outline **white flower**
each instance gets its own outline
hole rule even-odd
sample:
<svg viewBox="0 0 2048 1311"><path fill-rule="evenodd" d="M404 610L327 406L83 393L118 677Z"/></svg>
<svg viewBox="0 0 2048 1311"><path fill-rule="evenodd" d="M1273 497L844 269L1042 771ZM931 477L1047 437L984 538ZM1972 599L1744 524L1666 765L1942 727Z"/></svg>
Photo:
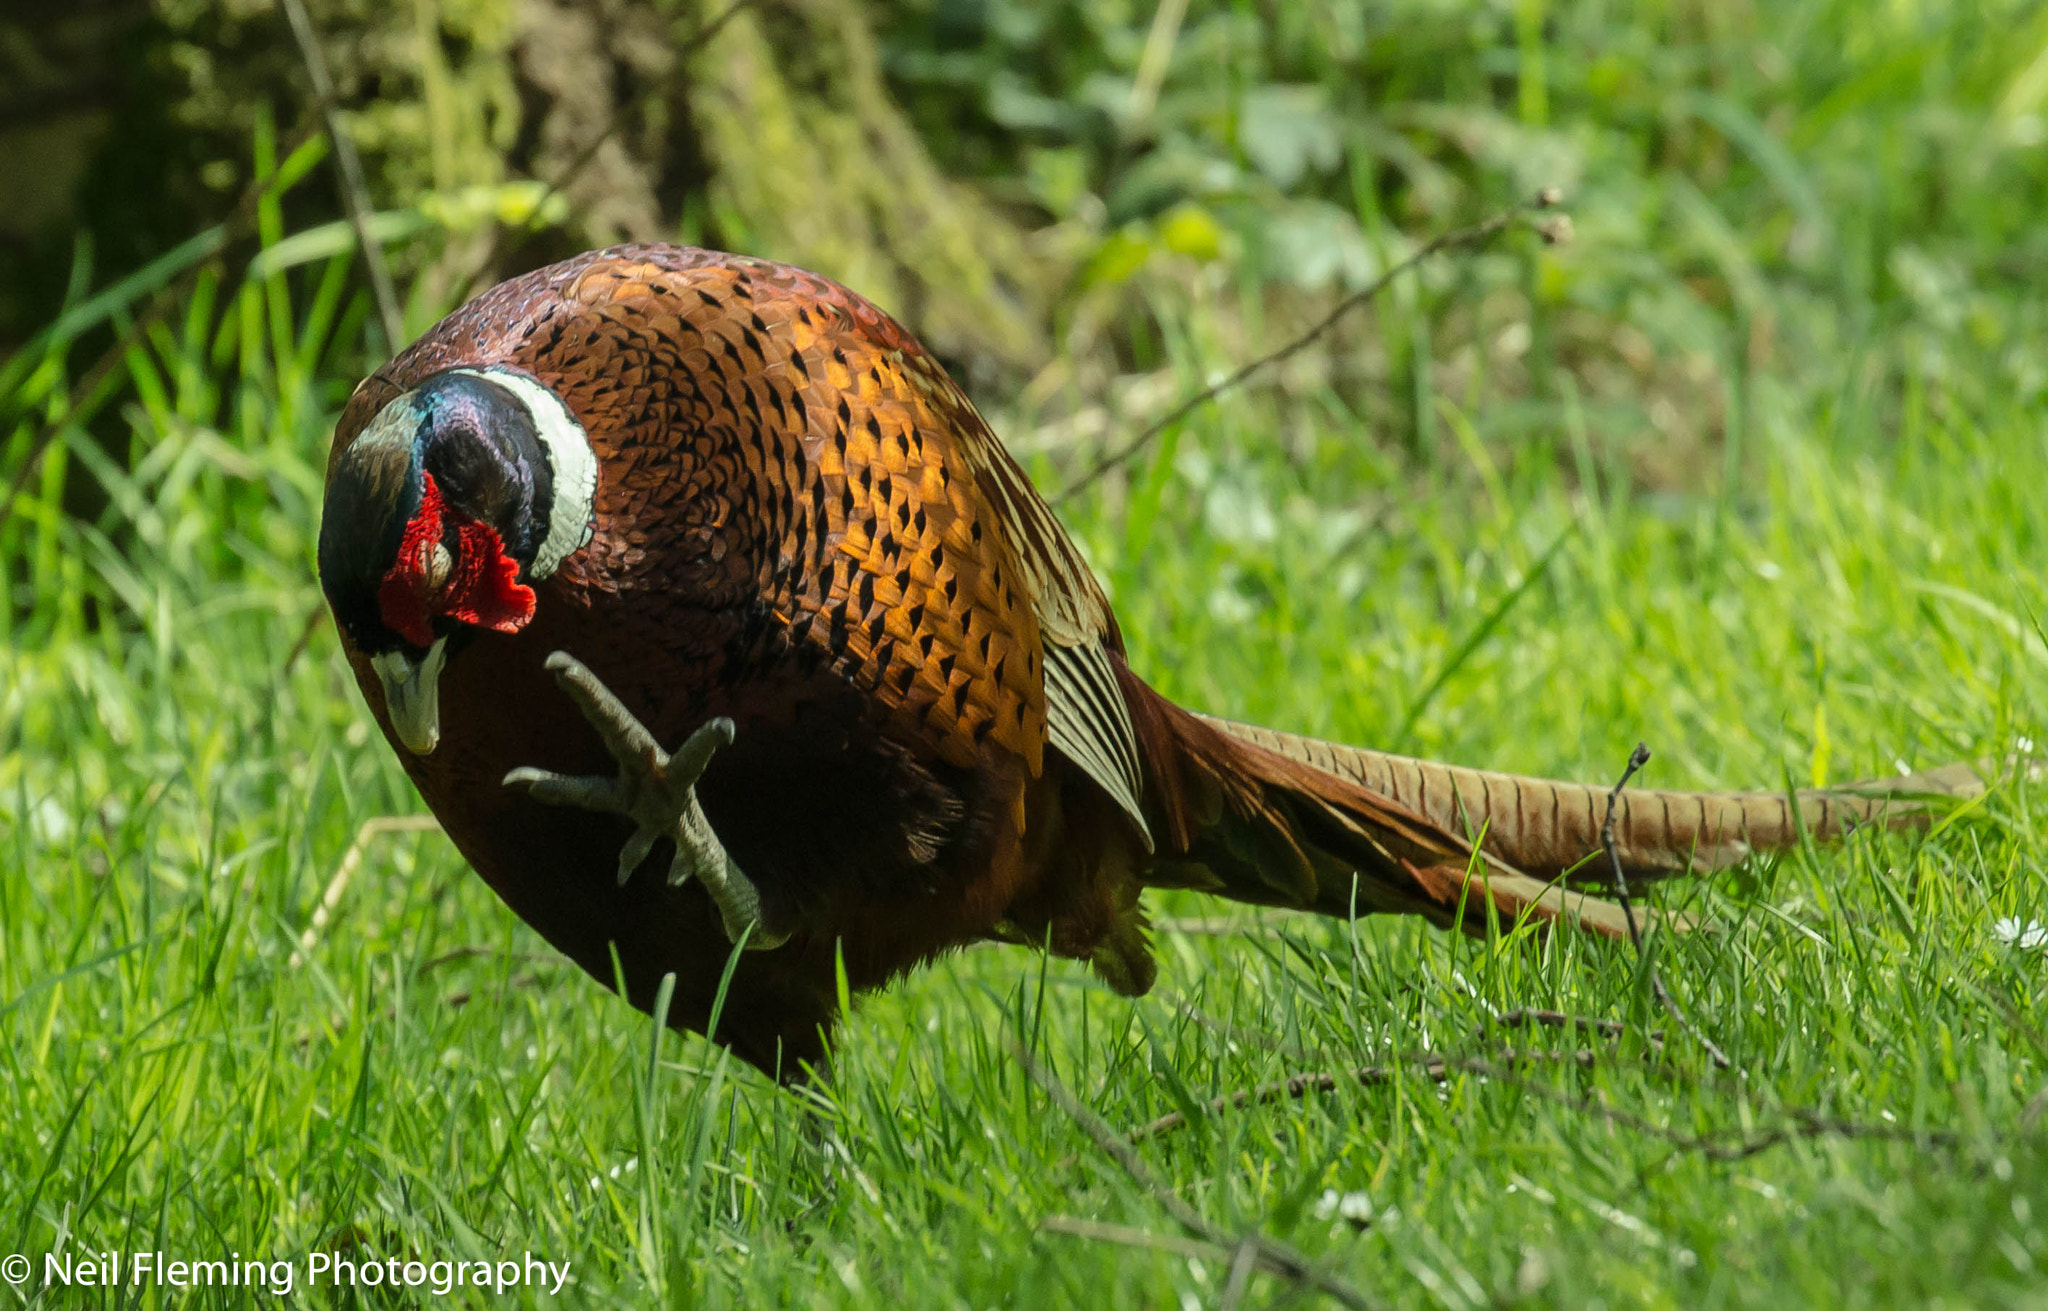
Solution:
<svg viewBox="0 0 2048 1311"><path fill-rule="evenodd" d="M1369 1225L1376 1211L1368 1193L1361 1191L1341 1193L1334 1189L1326 1189L1316 1205L1315 1214L1318 1220L1328 1220L1339 1217L1358 1226Z"/></svg>
<svg viewBox="0 0 2048 1311"><path fill-rule="evenodd" d="M2003 917L1994 922L1993 933L2002 942L2009 945L2015 945L2024 950L2036 950L2048 945L2048 927L2035 919L2028 919L2023 926L2018 917Z"/></svg>

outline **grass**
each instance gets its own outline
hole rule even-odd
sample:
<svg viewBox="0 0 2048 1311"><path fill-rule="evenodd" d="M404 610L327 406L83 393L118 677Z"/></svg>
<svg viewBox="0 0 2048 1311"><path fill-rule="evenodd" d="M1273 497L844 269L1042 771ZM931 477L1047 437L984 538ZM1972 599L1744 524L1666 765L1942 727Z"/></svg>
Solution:
<svg viewBox="0 0 2048 1311"><path fill-rule="evenodd" d="M48 636L7 648L0 963L8 1128L0 1137L1 1248L477 1256L530 1250L574 1265L568 1300L903 1306L1215 1304L1230 1264L1035 1231L1056 1214L1178 1231L1023 1075L1006 1044L1022 1038L1110 1123L1126 1127L1297 1071L1349 1068L1420 1048L1488 1056L1487 1016L1523 1005L1657 1024L1627 952L1575 938L1470 942L1412 924L1268 917L1226 936L1161 933L1162 984L1140 1003L1110 997L1076 968L1011 949L972 950L861 1006L832 1080L809 1100L777 1092L700 1042L666 1036L550 957L433 834L379 838L302 965L292 958L331 872L365 818L417 809L322 631L290 671L280 665L317 597L302 561L313 489L236 443L237 466L173 423L174 394L132 520L156 554L118 625L64 613L59 582ZM1938 406L1863 456L1775 424L1744 498L1645 503L1618 485L1571 487L1554 452L1531 447L1481 480L1468 469L1420 483L1331 422L1304 477L1254 434L1268 415L1239 397L1196 422L1120 512L1076 516L1117 597L1141 668L1191 704L1359 741L1385 740L1440 673L1413 747L1520 769L1608 778L1638 736L1652 744L1659 785L1833 780L2005 749L2040 726L2039 556L2048 463L2025 413L1972 416ZM1935 835L1868 835L1671 894L1708 910L1721 931L1658 945L1665 977L1737 1066L1722 1073L1676 1034L1656 1061L1631 1037L1586 1070L1423 1076L1208 1116L1142 1151L1217 1226L1284 1237L1391 1304L2023 1304L2040 1293L2048 1152L2021 1109L2047 1077L2038 952L2000 941L1994 921L2042 915L2036 792L2011 784ZM1952 1145L1812 1136L1727 1163L1587 1111L1588 1099L1686 1134L1754 1135L1804 1113L1953 1138ZM268 478L272 514L207 532L148 513L188 481ZM59 577L113 569L87 525L64 522ZM1481 643L1464 640L1562 531L1566 542ZM275 441L316 451L322 415L274 403ZM241 1305L237 1293L138 1304Z"/></svg>
<svg viewBox="0 0 2048 1311"><path fill-rule="evenodd" d="M1655 1055L1643 1035L1664 1022L1629 951L1576 937L1467 941L1416 924L1243 914L1222 934L1194 921L1229 909L1188 897L1158 898L1160 986L1137 1003L1109 996L1080 969L1008 947L969 950L859 1006L830 1081L803 1095L779 1092L702 1042L663 1033L552 956L431 832L378 836L309 947L302 938L360 826L419 806L366 717L318 609L310 562L326 433L360 363L366 305L327 246L301 266L273 256L250 282L165 268L107 299L80 273L70 318L0 373L6 473L49 425L61 433L0 532L9 598L0 617L0 1249L36 1262L0 1305L245 1306L243 1290L46 1290L44 1253L119 1250L296 1261L302 1305L410 1305L421 1293L305 1291L308 1253L477 1261L529 1253L572 1266L563 1295L452 1293L454 1305L1217 1306L1233 1299L1233 1257L1058 1232L1078 1219L1164 1240L1185 1234L1022 1070L1018 1042L1108 1123L1126 1131L1178 1110L1191 1122L1138 1151L1216 1230L1291 1242L1376 1300L1398 1306L2040 1306L2048 1303L2045 952L1999 923L2048 921L2040 786L2012 778L1932 834L1867 834L1656 894L1711 918L1715 932L1653 943L1663 978L1734 1065L1723 1072L1676 1032ZM1919 366L1874 372L1854 339L1736 382L1726 467L1659 483L1638 477L1639 438L1558 390L1520 410L1418 392L1443 441L1417 461L1315 377L1233 393L1167 436L1129 484L1101 487L1065 511L1115 597L1139 670L1184 703L1274 725L1530 772L1609 780L1643 739L1653 786L1796 785L2017 751L2044 739L2048 448L2010 347L1980 361L1967 322L1886 339ZM1480 1072L1458 1062L1564 1036L1488 1033L1491 1016L1541 1006L1629 1025L1593 1062ZM1255 318L1230 290L1161 309L1184 387L1234 355L1217 343ZM1209 1114L1207 1100L1295 1073L1391 1063L1386 1081ZM67 336L103 322L121 335L116 381L72 400ZM1501 285L1556 273L1519 246L1472 263ZM266 250L287 241L269 192L253 209ZM1258 1273L1238 1305L1285 1301L1289 1285ZM1786 1139L1735 1160L1703 1150L1791 1129ZM1398 1056L1426 1048L1453 1059L1441 1084ZM1666 257L1610 241L1588 261Z"/></svg>

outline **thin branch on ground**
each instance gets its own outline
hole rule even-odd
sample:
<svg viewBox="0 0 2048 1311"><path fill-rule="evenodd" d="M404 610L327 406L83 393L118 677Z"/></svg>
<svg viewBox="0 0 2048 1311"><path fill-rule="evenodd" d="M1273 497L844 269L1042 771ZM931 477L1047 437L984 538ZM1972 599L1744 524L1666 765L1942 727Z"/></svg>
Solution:
<svg viewBox="0 0 2048 1311"><path fill-rule="evenodd" d="M548 976L538 971L530 971L511 976L505 982L505 990L518 989L534 986ZM451 1009L460 1009L468 1005L475 997L474 989L462 988L448 994L440 999L441 1004ZM395 1015L395 1011L387 1011L387 1019Z"/></svg>
<svg viewBox="0 0 2048 1311"><path fill-rule="evenodd" d="M1609 794L1601 835L1602 846L1608 858L1613 888L1624 915L1640 966L1647 971L1653 994L1677 1025L1700 1043L1718 1069L1731 1069L1731 1062L1719 1046L1689 1020L1664 985L1655 963L1646 957L1615 835L1615 828L1620 795L1633 776L1649 761L1651 754L1646 745L1639 742L1630 756L1623 773Z"/></svg>
<svg viewBox="0 0 2048 1311"><path fill-rule="evenodd" d="M1218 1311L1236 1311L1249 1287L1251 1277L1257 1265L1257 1246L1248 1238L1241 1242L1232 1257L1225 1288L1218 1304Z"/></svg>
<svg viewBox="0 0 2048 1311"><path fill-rule="evenodd" d="M555 953L523 951L476 945L468 945L449 950L420 964L414 971L415 977L421 977L445 965L469 959L498 959L538 964L558 964L564 959Z"/></svg>
<svg viewBox="0 0 2048 1311"><path fill-rule="evenodd" d="M1205 1260L1222 1261L1232 1258L1232 1248L1221 1244L1172 1234L1160 1234L1135 1227L1055 1214L1042 1218L1036 1227L1039 1231Z"/></svg>
<svg viewBox="0 0 2048 1311"><path fill-rule="evenodd" d="M294 951L288 961L288 968L297 969L305 964L343 896L371 841L379 837L397 833L438 831L441 825L430 815L377 816L363 822L343 855Z"/></svg>
<svg viewBox="0 0 2048 1311"><path fill-rule="evenodd" d="M1640 959L1643 949L1641 936L1635 916L1625 873L1619 857L1615 836L1615 828L1619 796L1633 776L1649 762L1650 754L1646 744L1639 742L1627 760L1624 771L1609 795L1601 832L1602 846L1610 862L1610 883L1623 910L1633 945Z"/></svg>
<svg viewBox="0 0 2048 1311"><path fill-rule="evenodd" d="M1050 1070L1044 1068L1014 1036L1010 1041L1011 1050L1028 1076L1108 1155L1185 1230L1230 1254L1242 1243L1254 1245L1260 1267L1292 1282L1310 1285L1354 1311L1380 1305L1294 1248L1255 1229L1237 1237L1209 1222L1145 1163L1132 1145L1078 1099Z"/></svg>
<svg viewBox="0 0 2048 1311"><path fill-rule="evenodd" d="M1522 1007L1513 1009L1488 1019L1474 1036L1483 1038L1486 1027L1542 1027L1565 1028L1583 1032L1595 1032L1617 1037L1626 1031L1626 1027L1621 1021L1581 1016L1552 1010ZM1650 1034L1652 1041L1661 1041L1661 1031Z"/></svg>
<svg viewBox="0 0 2048 1311"><path fill-rule="evenodd" d="M1109 473L1127 464L1154 440L1203 405L1269 367L1285 361L1317 341L1354 310L1372 301L1397 278L1444 251L1481 245L1525 221L1531 212L1552 209L1562 201L1556 188L1546 188L1538 194L1474 224L1440 233L1382 272L1371 283L1341 300L1323 319L1286 344L1237 368L1223 379L1193 394L1122 446L1098 458L1092 465L1049 499L1053 505L1061 504ZM1568 239L1570 228L1561 216L1538 229L1547 241L1558 242Z"/></svg>
<svg viewBox="0 0 2048 1311"><path fill-rule="evenodd" d="M1196 1259L1229 1263L1225 1289L1218 1305L1219 1311L1234 1311L1248 1290L1250 1278L1259 1265L1259 1245L1249 1238L1240 1241L1234 1249L1203 1240L1153 1232L1131 1226L1102 1222L1058 1214L1042 1218L1036 1227L1038 1231Z"/></svg>
<svg viewBox="0 0 2048 1311"><path fill-rule="evenodd" d="M324 122L334 152L345 209L372 287L390 353L394 354L406 343L403 316L381 247L373 238L369 225L373 210L359 155L342 123L332 78L315 29L301 0L280 0L297 44L315 98L324 105Z"/></svg>
<svg viewBox="0 0 2048 1311"><path fill-rule="evenodd" d="M280 684L289 677L297 662L309 648L312 640L320 625L329 613L323 596L311 606L302 624L300 632L281 665L279 672Z"/></svg>
<svg viewBox="0 0 2048 1311"><path fill-rule="evenodd" d="M1543 1027L1568 1029L1576 1032L1603 1034L1617 1043L1627 1031L1627 1026L1619 1020L1602 1019L1537 1008L1516 1008L1490 1018L1476 1029L1472 1036L1475 1041L1485 1040L1491 1027L1520 1028ZM1644 1035L1649 1054L1662 1055L1664 1051L1665 1030L1655 1028Z"/></svg>

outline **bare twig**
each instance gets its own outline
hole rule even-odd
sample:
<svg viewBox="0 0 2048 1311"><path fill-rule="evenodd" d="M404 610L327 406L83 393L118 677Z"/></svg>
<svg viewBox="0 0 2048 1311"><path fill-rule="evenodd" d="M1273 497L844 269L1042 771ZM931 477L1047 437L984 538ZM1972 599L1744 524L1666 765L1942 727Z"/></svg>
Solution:
<svg viewBox="0 0 2048 1311"><path fill-rule="evenodd" d="M1532 212L1552 208L1561 202L1561 196L1555 188L1546 188L1535 196L1474 224L1439 234L1384 271L1367 286L1342 299L1322 320L1288 343L1239 367L1221 380L1192 395L1119 448L1098 458L1090 467L1050 498L1052 504L1061 504L1108 473L1128 463L1152 441L1201 406L1267 368L1288 359L1319 339L1351 312L1374 299L1398 277L1446 250L1480 245L1521 222ZM1554 223L1540 228L1547 241L1565 240L1570 228Z"/></svg>
<svg viewBox="0 0 2048 1311"><path fill-rule="evenodd" d="M1601 1033L1610 1036L1618 1036L1624 1032L1626 1026L1620 1021L1581 1016L1550 1010L1524 1007L1512 1009L1488 1020L1476 1036L1483 1036L1485 1028L1496 1025L1502 1027L1549 1027Z"/></svg>
<svg viewBox="0 0 2048 1311"><path fill-rule="evenodd" d="M1632 777L1649 761L1651 753L1645 744L1639 742L1630 756L1623 774L1609 794L1601 835L1602 845L1608 858L1613 886L1624 915L1639 962L1648 973L1653 995L1677 1024L1699 1042L1717 1068L1726 1070L1732 1066L1729 1058L1704 1032L1692 1024L1665 987L1654 962L1646 959L1641 935L1633 908L1615 836L1615 826L1620 795Z"/></svg>
<svg viewBox="0 0 2048 1311"><path fill-rule="evenodd" d="M329 614L323 597L311 606L302 624L301 630L280 667L278 678L281 683L289 677L297 662L306 652L321 623Z"/></svg>
<svg viewBox="0 0 2048 1311"><path fill-rule="evenodd" d="M373 210L361 161L341 121L332 78L313 26L301 0L279 0L293 33L315 97L325 106L324 121L335 156L345 208L372 286L390 353L395 354L405 343L403 316L381 247L373 238L368 226Z"/></svg>
<svg viewBox="0 0 2048 1311"><path fill-rule="evenodd" d="M1583 1033L1598 1033L1617 1041L1628 1030L1621 1021L1595 1018L1536 1008L1516 1008L1491 1018L1474 1032L1474 1040L1484 1040L1491 1026L1513 1028L1545 1027L1567 1029ZM1663 1029L1653 1029L1644 1036L1651 1054L1662 1054L1665 1034Z"/></svg>
<svg viewBox="0 0 2048 1311"><path fill-rule="evenodd" d="M1041 1219L1037 1226L1038 1231L1203 1259L1221 1261L1232 1257L1232 1249L1224 1245L1172 1234L1160 1234L1135 1227L1055 1214Z"/></svg>
<svg viewBox="0 0 2048 1311"><path fill-rule="evenodd" d="M474 998L474 990L467 988L462 988L448 994L440 999L442 1004L452 1009L460 1009L468 1005ZM530 987L542 981L545 975L537 971L530 971L508 977L505 982L508 989L516 989ZM395 1014L394 1010L386 1014Z"/></svg>
<svg viewBox="0 0 2048 1311"><path fill-rule="evenodd" d="M1230 1235L1207 1220L1149 1168L1131 1144L1082 1103L1014 1037L1010 1048L1024 1070L1070 1118L1184 1229L1229 1254L1243 1242L1255 1246L1259 1266L1290 1281L1311 1286L1353 1310L1375 1308L1378 1304L1291 1246L1254 1229L1240 1237Z"/></svg>
<svg viewBox="0 0 2048 1311"><path fill-rule="evenodd" d="M1603 848L1609 858L1611 869L1611 882L1627 923L1632 943L1640 957L1642 950L1642 940L1633 909L1625 873L1619 857L1615 836L1615 828L1619 796L1633 776L1649 762L1650 754L1646 744L1639 742L1627 760L1623 774L1609 794L1601 835Z"/></svg>
<svg viewBox="0 0 2048 1311"><path fill-rule="evenodd" d="M1248 1237L1241 1241L1232 1259L1225 1288L1218 1304L1219 1311L1237 1311L1248 1288L1251 1276L1256 1267L1258 1252L1256 1245Z"/></svg>
<svg viewBox="0 0 2048 1311"><path fill-rule="evenodd" d="M563 958L553 953L509 950L478 945L468 945L452 949L422 963L415 970L415 977L422 976L445 965L468 959L498 959L540 964L556 964Z"/></svg>
<svg viewBox="0 0 2048 1311"><path fill-rule="evenodd" d="M339 903L371 840L393 833L437 831L440 825L431 815L376 816L362 823L331 877L321 899L288 962L288 968L297 969L304 965Z"/></svg>

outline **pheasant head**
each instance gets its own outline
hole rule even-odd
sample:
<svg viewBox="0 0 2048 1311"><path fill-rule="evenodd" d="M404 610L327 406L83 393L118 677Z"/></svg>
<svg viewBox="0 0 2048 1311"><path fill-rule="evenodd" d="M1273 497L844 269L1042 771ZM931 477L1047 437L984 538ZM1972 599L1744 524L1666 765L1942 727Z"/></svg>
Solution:
<svg viewBox="0 0 2048 1311"><path fill-rule="evenodd" d="M537 600L532 586L592 537L596 463L582 426L555 393L525 373L455 367L432 375L383 406L338 456L327 485L318 549L319 574L333 613L355 646L368 656L382 683L391 724L404 747L418 755L431 753L439 742L438 679L449 657L481 632L515 633L531 621Z"/></svg>

